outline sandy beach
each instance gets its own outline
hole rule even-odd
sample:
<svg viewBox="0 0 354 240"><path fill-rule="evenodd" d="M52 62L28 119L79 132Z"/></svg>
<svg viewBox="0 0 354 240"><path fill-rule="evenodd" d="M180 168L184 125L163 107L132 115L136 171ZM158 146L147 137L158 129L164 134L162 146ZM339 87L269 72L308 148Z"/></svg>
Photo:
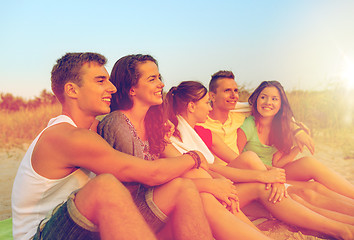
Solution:
<svg viewBox="0 0 354 240"><path fill-rule="evenodd" d="M0 220L2 220L11 217L11 194L12 186L17 169L24 154L28 146L26 143L22 148L14 148L6 150L0 148L0 175L1 179L0 184ZM316 144L316 150L315 157L323 163L337 172L354 184L354 159L345 159L340 149L336 149L322 144ZM304 235L309 233L305 231L299 232L299 229L287 225L278 221L272 222L268 222L258 225L264 232L266 234L275 239L309 239L313 240L323 238L317 238L312 236ZM309 154L307 151L303 154Z"/></svg>

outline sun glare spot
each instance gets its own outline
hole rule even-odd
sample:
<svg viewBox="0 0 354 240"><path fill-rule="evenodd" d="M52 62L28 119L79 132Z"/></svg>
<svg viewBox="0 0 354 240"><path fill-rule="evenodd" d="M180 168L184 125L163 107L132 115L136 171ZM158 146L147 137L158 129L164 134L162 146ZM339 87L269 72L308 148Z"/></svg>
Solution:
<svg viewBox="0 0 354 240"><path fill-rule="evenodd" d="M343 72L342 70L341 76L346 83L346 86L350 89L354 89L354 62L349 60L350 59L346 59L345 63L343 67Z"/></svg>

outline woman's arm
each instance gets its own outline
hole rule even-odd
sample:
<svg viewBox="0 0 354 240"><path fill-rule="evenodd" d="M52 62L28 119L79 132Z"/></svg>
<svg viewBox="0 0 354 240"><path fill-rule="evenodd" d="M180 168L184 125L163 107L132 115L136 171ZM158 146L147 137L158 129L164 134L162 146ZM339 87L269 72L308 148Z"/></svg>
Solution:
<svg viewBox="0 0 354 240"><path fill-rule="evenodd" d="M218 157L224 161L228 163L230 163L230 162L238 157L238 154L225 144L225 143L217 134L213 133L212 134L212 145L210 150Z"/></svg>
<svg viewBox="0 0 354 240"><path fill-rule="evenodd" d="M300 148L297 146L296 146L291 149L289 154L285 155L279 151L274 154L273 156L272 165L275 167L281 168L285 166L287 164L293 161L298 154L300 153Z"/></svg>
<svg viewBox="0 0 354 240"><path fill-rule="evenodd" d="M271 170L261 170L241 169L232 167L224 166L217 164L210 164L209 169L220 174L234 182L253 182L272 183L277 182L284 183L285 181L285 174L283 169L272 168ZM276 182L275 179L279 179Z"/></svg>
<svg viewBox="0 0 354 240"><path fill-rule="evenodd" d="M242 153L245 146L247 142L247 138L244 132L241 128L238 128L237 131L237 144L239 151L239 153Z"/></svg>

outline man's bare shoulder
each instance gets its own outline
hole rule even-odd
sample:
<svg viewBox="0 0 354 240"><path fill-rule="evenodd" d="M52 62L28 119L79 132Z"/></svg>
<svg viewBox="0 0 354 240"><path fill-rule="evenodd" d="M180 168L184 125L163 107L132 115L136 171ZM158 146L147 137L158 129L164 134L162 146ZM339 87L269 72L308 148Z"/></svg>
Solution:
<svg viewBox="0 0 354 240"><path fill-rule="evenodd" d="M97 134L89 130L75 127L68 123L61 123L50 127L43 132L37 143L32 155L32 165L35 171L41 175L50 178L56 178L65 176L73 171L74 168L81 167L78 163L79 157L83 153L89 149L91 149L99 143L101 139Z"/></svg>
<svg viewBox="0 0 354 240"><path fill-rule="evenodd" d="M86 129L81 129L74 126L68 123L61 123L50 127L43 132L41 136L37 145L38 148L43 147L53 147L51 146L57 147L58 150L60 150L61 146L65 147L65 145L74 143L76 141L80 141L80 139L85 139L85 137L90 131Z"/></svg>

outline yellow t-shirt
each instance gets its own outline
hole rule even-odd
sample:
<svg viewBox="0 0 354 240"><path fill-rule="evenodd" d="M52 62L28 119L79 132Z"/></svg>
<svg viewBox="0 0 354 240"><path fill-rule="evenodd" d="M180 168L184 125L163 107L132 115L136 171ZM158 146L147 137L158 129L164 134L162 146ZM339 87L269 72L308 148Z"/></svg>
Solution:
<svg viewBox="0 0 354 240"><path fill-rule="evenodd" d="M246 117L250 115L250 111L244 112L235 112L231 110L228 115L228 117L224 124L223 124L218 120L211 119L208 115L208 117L205 123L199 124L205 128L209 129L214 133L220 136L223 141L233 150L238 154L239 154L239 152L237 146L237 130L243 123ZM223 165L227 165L227 163L219 158L215 157L215 163L217 163Z"/></svg>

